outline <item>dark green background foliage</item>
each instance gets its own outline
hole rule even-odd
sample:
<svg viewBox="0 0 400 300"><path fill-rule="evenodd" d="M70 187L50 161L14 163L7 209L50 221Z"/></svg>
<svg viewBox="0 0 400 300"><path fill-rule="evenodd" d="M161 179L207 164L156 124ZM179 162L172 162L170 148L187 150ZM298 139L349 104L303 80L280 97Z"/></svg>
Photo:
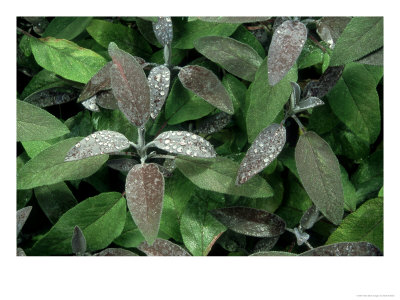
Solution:
<svg viewBox="0 0 400 300"><path fill-rule="evenodd" d="M249 19L173 17L172 66L198 65L214 72L232 102L234 112L231 120L222 130L211 133L197 133L212 144L217 154L216 158L205 159L182 156L176 159L176 167L171 176L165 178L165 190L158 237L180 246L160 242L148 253L174 253L175 249L193 255L266 255L294 255L309 250L306 245L298 245L291 229L297 227L305 211L315 204L323 215L307 232L310 236L308 242L314 247L346 242L368 242L383 250L383 18L344 18L338 21L331 18L295 18L306 23L308 35L299 57L280 82L272 86L268 82L268 53L273 33L280 18ZM79 226L85 236L88 252L93 254L107 248L121 248L145 256L145 239L129 213L124 193L127 173L110 168L105 162L114 156L105 154L71 162L63 162L67 151L80 140L96 131L110 130L119 132L136 143L137 130L119 109L112 110L101 108L99 112L88 111L76 100L84 86L111 58L107 50L111 41L120 49L154 64L164 64L163 47L154 35L151 19L131 17L47 17L48 27L43 29L24 18L17 18L17 210L31 206L32 210L17 239L17 245L28 255L72 255L71 240L75 226ZM172 130L197 132L205 118L221 112L212 102L207 102L179 81L176 70L172 69L168 97L159 115L146 123L146 142L153 140L159 133ZM238 187L235 182L240 163L253 142L265 127L283 121L286 128L286 143L283 150L271 164L248 182ZM287 230L278 237L253 236L221 222L212 211L236 206L267 211L285 221ZM292 89L290 82L297 82L303 91L310 82L317 82L330 66L343 66L343 72L333 88L321 98L325 104L296 114L305 128L300 128L291 117L284 119ZM34 102L38 92L51 88L62 88L70 91L67 97L55 92L47 96L55 105L38 107ZM251 210L254 226L263 227L256 210ZM163 165L164 160L157 158L146 161ZM330 29L331 37L321 33L322 27ZM167 251L161 247L172 245Z"/></svg>

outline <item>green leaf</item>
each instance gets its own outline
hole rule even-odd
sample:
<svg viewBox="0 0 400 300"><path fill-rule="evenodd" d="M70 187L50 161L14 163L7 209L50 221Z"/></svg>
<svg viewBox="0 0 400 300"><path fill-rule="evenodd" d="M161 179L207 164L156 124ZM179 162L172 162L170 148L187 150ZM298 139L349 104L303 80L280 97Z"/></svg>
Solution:
<svg viewBox="0 0 400 300"><path fill-rule="evenodd" d="M235 185L236 176L239 166L237 163L227 158L222 157L218 157L211 159L204 159L187 157L181 156L176 159L176 164L180 171L196 185L203 189L231 195L243 196L251 198L265 198L273 195L273 190L264 179L257 175L255 176L247 182L239 186Z"/></svg>
<svg viewBox="0 0 400 300"><path fill-rule="evenodd" d="M332 111L328 102L326 104L315 109L313 109L311 116L310 114L309 123L307 129L310 130L315 131L317 134L322 135L326 133L330 132L341 122L335 115Z"/></svg>
<svg viewBox="0 0 400 300"><path fill-rule="evenodd" d="M312 131L309 131L299 137L295 150L295 155L296 165L302 184L313 202L326 218L336 225L340 223L343 217L344 196L339 163L328 143Z"/></svg>
<svg viewBox="0 0 400 300"><path fill-rule="evenodd" d="M371 243L377 246L383 252L383 198L376 198L367 201L354 212L347 216L336 230L328 239L327 244L331 244L341 242L354 242L363 241Z"/></svg>
<svg viewBox="0 0 400 300"><path fill-rule="evenodd" d="M28 253L28 255L53 255L72 254L71 240L75 226L79 226L83 232L87 243L87 251L91 252L105 248L122 232L125 222L126 202L120 193L113 192L109 193L104 193L97 196L86 199L65 213L51 229L40 239L33 246Z"/></svg>
<svg viewBox="0 0 400 300"><path fill-rule="evenodd" d="M335 115L352 131L360 138L371 144L376 140L380 132L381 125L381 118L379 104L379 97L376 88L375 80L371 74L367 71L364 65L353 63L346 66L341 77L333 89L328 93L327 97L331 108Z"/></svg>
<svg viewBox="0 0 400 300"><path fill-rule="evenodd" d="M222 82L232 101L234 109L234 116L238 125L242 131L246 132L245 113L244 114L245 105L245 101L247 89L244 83L238 79L234 76L228 73L223 77Z"/></svg>
<svg viewBox="0 0 400 300"><path fill-rule="evenodd" d="M255 50L248 45L231 38L214 36L210 36L206 37L202 37L194 42L196 50L212 61L219 64L230 73L248 81L253 81L257 70L260 66L263 60L262 59Z"/></svg>
<svg viewBox="0 0 400 300"><path fill-rule="evenodd" d="M62 39L71 40L73 39L83 32L88 25L92 19L92 17L56 17L50 22L42 36L43 37L52 37Z"/></svg>
<svg viewBox="0 0 400 300"><path fill-rule="evenodd" d="M96 112L92 113L92 117L91 122L93 126L96 131L106 130L110 130L118 132L122 134L127 137L131 141L137 141L137 128L132 125L120 110L104 110L98 113ZM87 134L88 136L91 132Z"/></svg>
<svg viewBox="0 0 400 300"><path fill-rule="evenodd" d="M173 65L175 66L180 64L187 55L187 50L178 49L174 49L172 52L171 61L171 65ZM153 53L149 60L151 62L156 63L160 65L164 64L164 49L162 49Z"/></svg>
<svg viewBox="0 0 400 300"><path fill-rule="evenodd" d="M254 23L268 20L271 17L227 17L223 16L217 17L208 16L206 17L189 17L189 22L191 22L194 20L199 19L203 21L209 22L222 23L239 23L237 24L246 23Z"/></svg>
<svg viewBox="0 0 400 300"><path fill-rule="evenodd" d="M347 173L346 169L342 166L340 166L342 185L343 185L344 201L344 206L346 210L352 211L352 212L356 210L356 207L358 198L356 192L356 190L354 186L349 179L348 173Z"/></svg>
<svg viewBox="0 0 400 300"><path fill-rule="evenodd" d="M310 67L314 65L322 63L324 58L324 53L321 49L308 39L306 42L298 59L298 69L302 69Z"/></svg>
<svg viewBox="0 0 400 300"><path fill-rule="evenodd" d="M297 256L297 254L289 252L281 251L260 251L262 252L257 252L250 255L251 256Z"/></svg>
<svg viewBox="0 0 400 300"><path fill-rule="evenodd" d="M145 239L136 225L133 221L131 214L128 211L126 214L126 218L125 225L122 232L113 242L119 246L126 248L133 248L139 246Z"/></svg>
<svg viewBox="0 0 400 300"><path fill-rule="evenodd" d="M41 90L50 88L54 87L58 87L66 85L65 81L56 76L56 74L45 69L42 69L41 71L34 75L27 85L25 87L23 91L20 96L21 99L25 99L25 98L33 93Z"/></svg>
<svg viewBox="0 0 400 300"><path fill-rule="evenodd" d="M379 190L378 197L382 197L383 199L384 195L384 190L382 185L382 188Z"/></svg>
<svg viewBox="0 0 400 300"><path fill-rule="evenodd" d="M383 46L383 17L354 17L347 25L337 41L331 57L330 65L336 66L356 60Z"/></svg>
<svg viewBox="0 0 400 300"><path fill-rule="evenodd" d="M144 58L149 58L152 52L151 47L141 34L140 34L135 30L121 24L114 24L110 22L102 20L97 19L93 19L89 25L86 29L88 32L94 39L98 43L107 49L111 41L117 44L119 48L132 54Z"/></svg>
<svg viewBox="0 0 400 300"><path fill-rule="evenodd" d="M29 156L31 158L35 157L38 154L52 145L59 141L63 139L64 138L56 138L51 140L45 141L30 141L22 142L22 144L26 152Z"/></svg>
<svg viewBox="0 0 400 300"><path fill-rule="evenodd" d="M77 161L68 162L64 162L64 159L68 151L78 142L83 138L81 137L76 137L61 141L44 150L28 162L18 171L17 178L17 189L28 189L44 185L49 185L67 180L74 180L84 178L89 176L96 172L105 162L108 158L108 155L102 155Z"/></svg>
<svg viewBox="0 0 400 300"><path fill-rule="evenodd" d="M345 128L341 128L345 126L339 126L333 130L333 134L335 142L339 143L341 151L340 150L340 155L343 155L351 159L356 160L366 157L369 153L370 147L369 143L364 140L360 138L351 131Z"/></svg>
<svg viewBox="0 0 400 300"><path fill-rule="evenodd" d="M240 24L223 24L211 23L198 20L190 22L179 22L175 19L173 19L174 27L174 39L171 45L175 48L184 49L190 49L194 48L194 41L202 37L207 36L230 36L237 28Z"/></svg>
<svg viewBox="0 0 400 300"><path fill-rule="evenodd" d="M188 204L182 215L181 224L181 230L183 241L187 249L195 256L206 256L209 252L216 241L223 232L226 231L226 227L217 221L208 211L207 202L205 201L195 201L199 199L193 198Z"/></svg>
<svg viewBox="0 0 400 300"><path fill-rule="evenodd" d="M60 217L67 211L76 205L77 201L72 193L68 187L64 182L60 182L60 183L38 187L34 189L34 192L39 205L44 213L53 224L57 222Z"/></svg>
<svg viewBox="0 0 400 300"><path fill-rule="evenodd" d="M152 21L145 20L141 18L137 18L136 20L136 24L138 28L139 31L148 42L153 45L159 48L163 48L163 47L157 40L153 30L153 26ZM158 18L156 17L154 22L158 22ZM164 64L164 61L160 62Z"/></svg>
<svg viewBox="0 0 400 300"><path fill-rule="evenodd" d="M260 131L269 126L275 119L282 110L286 102L287 102L292 91L292 87L290 81L297 82L297 70L294 66L283 79L277 84L273 86L270 86L268 80L268 72L267 57L257 71L255 79L253 83L250 95L250 100L246 116L246 121L248 138L250 143L256 138Z"/></svg>
<svg viewBox="0 0 400 300"><path fill-rule="evenodd" d="M244 25L240 25L237 29L230 37L238 41L246 44L252 47L258 54L263 60L266 56L264 48L254 34L252 34L249 30L248 31Z"/></svg>
<svg viewBox="0 0 400 300"><path fill-rule="evenodd" d="M103 57L91 50L79 47L77 44L67 40L49 37L40 39L31 38L31 45L33 54L38 64L42 67L67 79L83 83L87 83L93 75L94 75L105 65L106 61Z"/></svg>
<svg viewBox="0 0 400 300"><path fill-rule="evenodd" d="M68 128L59 120L55 117L43 109L37 107L31 104L21 101L17 100L17 141L42 141L52 139L63 135L69 132Z"/></svg>

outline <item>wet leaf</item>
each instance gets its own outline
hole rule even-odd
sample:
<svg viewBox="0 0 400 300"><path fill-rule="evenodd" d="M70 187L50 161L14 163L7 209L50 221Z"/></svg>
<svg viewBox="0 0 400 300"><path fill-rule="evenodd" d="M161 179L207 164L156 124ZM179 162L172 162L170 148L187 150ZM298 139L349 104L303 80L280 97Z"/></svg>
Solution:
<svg viewBox="0 0 400 300"><path fill-rule="evenodd" d="M17 141L43 141L59 137L65 134L69 133L68 128L59 120L51 114L44 110L34 105L21 101L17 100Z"/></svg>
<svg viewBox="0 0 400 300"><path fill-rule="evenodd" d="M320 215L319 211L315 205L312 205L303 215L301 218L300 222L300 226L304 229L307 229L305 230L312 228L317 221Z"/></svg>
<svg viewBox="0 0 400 300"><path fill-rule="evenodd" d="M343 72L344 66L339 66L337 67L328 67L326 71L323 74L318 81L311 81L305 88L303 92L305 98L312 97L323 98L336 84L341 76Z"/></svg>
<svg viewBox="0 0 400 300"><path fill-rule="evenodd" d="M27 206L17 211L17 235L19 234L29 216L32 209L32 206Z"/></svg>
<svg viewBox="0 0 400 300"><path fill-rule="evenodd" d="M216 153L212 145L208 141L201 137L195 134L189 132L183 131L166 131L157 136L152 143L158 148L167 151L171 153L178 154L187 155L192 157L196 157L211 158L216 156Z"/></svg>
<svg viewBox="0 0 400 300"><path fill-rule="evenodd" d="M345 243L340 243L324 246L318 247L300 254L300 256L382 256L382 254L378 248L371 244L367 242L343 242Z"/></svg>
<svg viewBox="0 0 400 300"><path fill-rule="evenodd" d="M211 71L203 67L194 65L189 65L181 69L178 75L180 80L184 87L190 90L203 99L215 107L229 114L233 114L234 110L232 102L227 92L222 84L216 75Z"/></svg>
<svg viewBox="0 0 400 300"><path fill-rule="evenodd" d="M150 71L148 78L148 82L150 89L150 114L153 119L155 119L161 110L168 95L170 83L170 79L171 75L169 69L165 66L157 66Z"/></svg>
<svg viewBox="0 0 400 300"><path fill-rule="evenodd" d="M128 207L134 221L149 244L152 245L157 237L160 223L164 190L164 179L161 173L155 164L143 164L139 165L135 165L129 172L126 181L126 187L125 185Z"/></svg>
<svg viewBox="0 0 400 300"><path fill-rule="evenodd" d="M30 95L41 90L42 90L54 87L61 87L65 86L66 81L56 76L56 74L45 69L42 69L41 71L34 75L27 85L25 87L23 91L20 96L20 99L24 99Z"/></svg>
<svg viewBox="0 0 400 300"><path fill-rule="evenodd" d="M82 102L82 104L87 110L95 112L100 112L100 110L96 103L96 95Z"/></svg>
<svg viewBox="0 0 400 300"><path fill-rule="evenodd" d="M289 20L282 23L276 30L273 35L270 46L268 56L268 80L270 85L274 86L285 76L295 63L301 52L307 38L307 28L302 22Z"/></svg>
<svg viewBox="0 0 400 300"><path fill-rule="evenodd" d="M98 92L111 89L111 85L110 70L113 63L113 62L110 61L101 68L89 81L85 86L81 93L80 94L78 100L78 102L88 99L96 95Z"/></svg>
<svg viewBox="0 0 400 300"><path fill-rule="evenodd" d="M75 226L74 229L71 242L72 249L72 253L76 255L84 255L85 251L86 253L87 245L86 240L84 235L82 231L79 226Z"/></svg>
<svg viewBox="0 0 400 300"><path fill-rule="evenodd" d="M29 96L24 99L24 102L26 102L42 108L66 103L76 100L78 93L76 89L68 87L52 87L52 88L41 90L29 95Z"/></svg>
<svg viewBox="0 0 400 300"><path fill-rule="evenodd" d="M231 120L232 116L226 113L222 112L221 112L205 118L199 121L198 129L194 131L195 133L200 134L210 134L221 131Z"/></svg>
<svg viewBox="0 0 400 300"><path fill-rule="evenodd" d="M197 186L203 189L231 195L243 196L251 198L263 198L272 196L273 192L272 189L264 179L256 175L252 179L240 186L235 185L235 181L239 164L227 158L222 157L210 158L194 158L181 156L176 158L176 165L183 174Z"/></svg>
<svg viewBox="0 0 400 300"><path fill-rule="evenodd" d="M245 23L254 23L268 20L270 17L244 17L239 17L235 16L231 17L227 17L223 16L219 17L210 17L206 16L208 17L195 17L195 19L199 19L203 21L209 22L224 23L240 23L238 24Z"/></svg>
<svg viewBox="0 0 400 300"><path fill-rule="evenodd" d="M171 242L167 240L161 239L157 238L159 239L156 239L152 246L150 246L145 242L138 246L138 249L145 253L148 256L190 256L190 254L184 249L178 245Z"/></svg>
<svg viewBox="0 0 400 300"><path fill-rule="evenodd" d="M290 82L291 86L292 86L291 101L294 105L295 106L299 103L301 96L301 89L299 85L295 82ZM293 107L290 108L293 109Z"/></svg>
<svg viewBox="0 0 400 300"><path fill-rule="evenodd" d="M240 25L237 29L231 36L231 38L248 45L255 50L262 59L264 59L266 55L264 47L261 43L257 36L256 32L260 33L260 35L264 35L265 36L267 35L265 31L261 29L259 29L256 31L249 31L246 27L245 25Z"/></svg>
<svg viewBox="0 0 400 300"><path fill-rule="evenodd" d="M130 146L129 140L123 135L118 132L112 131L105 130L101 131L98 131L86 137L73 146L67 154L65 158L65 162L83 159L88 157L95 156L108 153L117 152L129 148Z"/></svg>
<svg viewBox="0 0 400 300"><path fill-rule="evenodd" d="M347 25L337 41L330 60L330 65L335 66L341 65L361 58L366 55L382 47L383 45L383 17L354 17Z"/></svg>
<svg viewBox="0 0 400 300"><path fill-rule="evenodd" d="M72 40L84 31L87 26L91 21L93 17L55 17L49 24L41 37L55 37L53 38Z"/></svg>
<svg viewBox="0 0 400 300"><path fill-rule="evenodd" d="M248 81L253 81L257 70L263 60L254 49L247 45L234 39L226 37L210 36L206 37L202 37L194 42L196 50L212 61L219 64L230 73Z"/></svg>
<svg viewBox="0 0 400 300"><path fill-rule="evenodd" d="M223 208L210 211L211 214L220 222L230 229L238 233L250 236L259 237L274 237L282 234L285 230L286 225L284 220L278 216L263 210L244 207L230 207L228 208Z"/></svg>
<svg viewBox="0 0 400 300"><path fill-rule="evenodd" d="M333 49L337 40L351 19L351 17L324 17L316 22L317 26L317 32L321 39L331 46L329 48Z"/></svg>
<svg viewBox="0 0 400 300"><path fill-rule="evenodd" d="M276 124L272 124L262 131L261 131L248 150L240 165L237 175L236 182L237 185L244 183L268 166L279 154L281 152L286 141L286 128L282 125Z"/></svg>
<svg viewBox="0 0 400 300"><path fill-rule="evenodd" d="M328 143L312 131L309 131L299 137L295 150L295 155L296 165L302 184L313 202L316 206L326 218L336 225L341 222L343 215L344 198L339 163Z"/></svg>
<svg viewBox="0 0 400 300"><path fill-rule="evenodd" d="M113 60L113 65L110 71L112 89L115 97L118 101L118 106L130 122L139 127L146 123L150 115L150 92L146 76L142 68L130 54L119 49L114 43L110 43L109 49L109 53Z"/></svg>
<svg viewBox="0 0 400 300"><path fill-rule="evenodd" d="M119 159L114 159L107 161L107 165L111 168L118 171L124 172L128 172L131 170L133 166L139 163L137 160L133 159L126 158L123 158Z"/></svg>
<svg viewBox="0 0 400 300"><path fill-rule="evenodd" d="M137 254L131 251L125 249L119 248L108 248L98 253L94 254L94 256L138 256Z"/></svg>
<svg viewBox="0 0 400 300"><path fill-rule="evenodd" d="M173 26L172 22L171 17L158 17L158 21L157 22L153 22L153 30L156 37L159 43L164 46L171 44L173 37Z"/></svg>
<svg viewBox="0 0 400 300"><path fill-rule="evenodd" d="M293 112L296 113L297 113L323 105L324 105L324 102L320 99L316 97L309 97L305 99L302 99L294 109Z"/></svg>

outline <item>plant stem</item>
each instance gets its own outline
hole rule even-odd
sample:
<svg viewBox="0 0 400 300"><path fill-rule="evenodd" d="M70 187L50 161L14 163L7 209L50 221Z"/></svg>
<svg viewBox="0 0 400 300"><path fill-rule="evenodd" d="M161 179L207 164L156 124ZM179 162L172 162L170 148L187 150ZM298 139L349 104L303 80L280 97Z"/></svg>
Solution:
<svg viewBox="0 0 400 300"><path fill-rule="evenodd" d="M295 114L292 114L291 116L296 122L299 126L301 130L301 131L305 133L307 131L306 129L301 122L297 117Z"/></svg>
<svg viewBox="0 0 400 300"><path fill-rule="evenodd" d="M147 157L145 145L145 128L146 127L142 126L138 128L138 138L137 151L141 159L141 164L142 162L143 164Z"/></svg>
<svg viewBox="0 0 400 300"><path fill-rule="evenodd" d="M133 152L112 152L107 154L112 155L121 155L134 156L138 156L138 154Z"/></svg>
<svg viewBox="0 0 400 300"><path fill-rule="evenodd" d="M164 46L164 57L165 65L170 66L171 64L172 52L172 48L170 43Z"/></svg>
<svg viewBox="0 0 400 300"><path fill-rule="evenodd" d="M22 29L18 27L17 26L17 31L18 31L24 34L25 35L29 36L30 37L34 37L34 36Z"/></svg>
<svg viewBox="0 0 400 300"><path fill-rule="evenodd" d="M177 157L170 155L164 155L160 154L157 154L153 155L149 155L148 158L154 158L169 159L174 159Z"/></svg>
<svg viewBox="0 0 400 300"><path fill-rule="evenodd" d="M308 241L305 241L304 244L308 246L307 247L311 250L315 248L313 247L312 246Z"/></svg>

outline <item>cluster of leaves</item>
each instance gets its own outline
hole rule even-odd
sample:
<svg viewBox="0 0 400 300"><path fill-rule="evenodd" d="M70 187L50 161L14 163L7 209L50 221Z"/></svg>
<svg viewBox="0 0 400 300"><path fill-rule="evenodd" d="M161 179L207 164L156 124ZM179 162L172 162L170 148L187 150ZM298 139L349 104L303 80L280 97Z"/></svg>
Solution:
<svg viewBox="0 0 400 300"><path fill-rule="evenodd" d="M17 111L17 255L158 255L162 256L219 255L383 255L383 136L382 131L383 79L383 17L274 18L270 17L132 17L110 18L73 17L26 17L17 19L18 32L17 59L18 74Z"/></svg>

